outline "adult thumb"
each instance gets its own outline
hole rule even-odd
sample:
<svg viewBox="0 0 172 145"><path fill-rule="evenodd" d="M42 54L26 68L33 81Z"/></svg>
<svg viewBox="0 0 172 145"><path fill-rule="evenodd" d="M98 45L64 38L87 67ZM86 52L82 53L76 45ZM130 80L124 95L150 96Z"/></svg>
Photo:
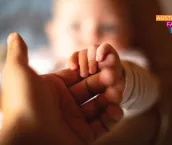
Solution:
<svg viewBox="0 0 172 145"><path fill-rule="evenodd" d="M18 33L13 33L9 35L7 41L8 45L7 56L6 65L13 63L14 64L23 64L28 65L28 49L26 44L22 38Z"/></svg>

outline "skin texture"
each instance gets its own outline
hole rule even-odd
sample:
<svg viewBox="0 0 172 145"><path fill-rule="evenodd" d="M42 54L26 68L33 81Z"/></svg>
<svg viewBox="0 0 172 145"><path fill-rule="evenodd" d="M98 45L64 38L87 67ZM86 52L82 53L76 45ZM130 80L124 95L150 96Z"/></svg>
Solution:
<svg viewBox="0 0 172 145"><path fill-rule="evenodd" d="M171 36L163 24L155 21L155 14L161 14L157 0L147 1L143 1L133 0L129 2L129 7L132 11L133 25L134 31L135 29L134 36L134 41L133 45L141 47L139 48L144 48L143 50L151 61L151 67L154 72L161 78L163 96L161 102L160 100L159 109L162 113L162 114L166 114L169 124L171 124L171 101L170 97L171 91L171 82L169 78L171 77L172 64L171 51L172 44L171 43ZM124 120L117 124L110 133L99 141L99 144L107 143L108 144L112 144L116 143L120 145L130 144L133 145L142 145L140 144L149 145L153 145L152 140L154 140L156 136L159 129L159 119L157 113L157 109L152 109L145 113L135 118L133 118L128 120ZM170 125L167 132L160 134L159 139L159 144L167 145L171 144L170 133L171 129L171 125ZM163 53L165 57L161 60ZM4 136L4 140L6 140L7 136ZM9 133L7 130L7 134Z"/></svg>
<svg viewBox="0 0 172 145"><path fill-rule="evenodd" d="M81 78L77 72L68 69L57 72L54 74L50 74L42 76L37 75L28 65L27 48L25 43L17 33L12 33L8 39L8 48L7 59L3 74L2 93L2 107L4 115L3 126L1 140L3 145L14 144L18 145L23 144L58 144L62 145L73 144L92 144L100 135L108 133L112 127L110 123L113 125L123 117L123 113L119 106L111 104L104 94L104 101L102 96L97 98L97 99L85 104L81 106L80 105L87 101L93 96L105 91L111 84L111 80L106 79L106 81L101 79L101 72L86 79L87 87L85 85L85 80ZM92 95L88 92L91 90Z"/></svg>
<svg viewBox="0 0 172 145"><path fill-rule="evenodd" d="M91 107L86 104L81 107L81 108L76 105L82 103L91 97L87 89L76 71L64 70L58 72L54 75L50 74L50 75L39 76L28 66L27 51L26 45L22 39L18 34L14 33L9 36L8 52L6 64L4 69L4 73L2 93L2 104L4 115L4 126L2 131L0 143L3 145L40 144L55 144L66 145L70 143L83 145L88 144L111 144L117 143L124 144L123 139L125 136L136 132L128 128L125 123L132 125L131 122L135 121L135 126L145 125L146 129L150 127L148 122L145 124L147 117L155 117L146 115L153 115L149 113L138 118L134 118L125 122L126 120L119 123L116 127L111 126L121 119L121 112L119 107L111 104L108 105L109 101L107 100L97 100L99 105L97 107L93 100L89 105L93 106L93 110L86 110ZM102 92L104 88L108 87L108 83L98 79L101 74L92 76L87 80L90 88L94 94L92 95ZM105 107L103 103L107 103L107 107L103 113L95 110L101 110ZM121 126L127 132L115 132L121 130ZM113 135L117 135L115 141ZM97 115L100 116L97 121ZM86 121L89 116L89 122ZM119 135L122 135L122 141ZM143 118L145 122L141 122ZM68 136L68 140L66 140L66 136ZM138 143L138 139L134 141ZM106 120L103 119L105 116Z"/></svg>

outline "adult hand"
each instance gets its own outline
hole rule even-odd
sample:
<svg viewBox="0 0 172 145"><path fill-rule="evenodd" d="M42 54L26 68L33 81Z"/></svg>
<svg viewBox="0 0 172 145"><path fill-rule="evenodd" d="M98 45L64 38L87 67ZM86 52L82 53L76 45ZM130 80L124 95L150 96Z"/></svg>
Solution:
<svg viewBox="0 0 172 145"><path fill-rule="evenodd" d="M27 46L19 35L13 32L8 39L8 48L7 59L3 74L2 95L2 107L4 115L3 126L1 140L2 144L6 145L35 144L58 144L62 145L75 144L80 145L93 143L100 135L107 132L111 128L111 124L114 124L122 118L123 113L119 106L109 104L105 95L101 95L89 103L82 104L95 95L103 92L108 85L107 81L100 80L100 74L93 75L86 80L82 80L77 72L69 70L63 70L54 74L40 76L35 73L28 65Z"/></svg>

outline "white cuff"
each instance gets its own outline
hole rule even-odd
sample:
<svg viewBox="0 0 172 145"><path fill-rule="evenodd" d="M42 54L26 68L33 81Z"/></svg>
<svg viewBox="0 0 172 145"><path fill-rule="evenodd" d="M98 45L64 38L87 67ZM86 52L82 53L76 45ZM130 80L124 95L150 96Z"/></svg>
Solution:
<svg viewBox="0 0 172 145"><path fill-rule="evenodd" d="M132 95L134 87L134 82L135 84L133 72L131 70L128 65L129 65L129 62L124 62L123 60L122 65L124 71L125 77L125 87L122 97L123 95L123 98L121 104L122 105L126 103L127 101L128 103L128 101Z"/></svg>

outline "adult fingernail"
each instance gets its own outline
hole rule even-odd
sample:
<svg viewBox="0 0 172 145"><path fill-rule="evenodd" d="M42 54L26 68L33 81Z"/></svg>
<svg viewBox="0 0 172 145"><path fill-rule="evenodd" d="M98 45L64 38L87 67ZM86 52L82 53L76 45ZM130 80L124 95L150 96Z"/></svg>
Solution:
<svg viewBox="0 0 172 145"><path fill-rule="evenodd" d="M16 33L12 33L8 36L7 41L8 46L15 38L18 34Z"/></svg>
<svg viewBox="0 0 172 145"><path fill-rule="evenodd" d="M7 39L7 43L9 46L10 41L11 42L13 38L14 37L10 35Z"/></svg>

